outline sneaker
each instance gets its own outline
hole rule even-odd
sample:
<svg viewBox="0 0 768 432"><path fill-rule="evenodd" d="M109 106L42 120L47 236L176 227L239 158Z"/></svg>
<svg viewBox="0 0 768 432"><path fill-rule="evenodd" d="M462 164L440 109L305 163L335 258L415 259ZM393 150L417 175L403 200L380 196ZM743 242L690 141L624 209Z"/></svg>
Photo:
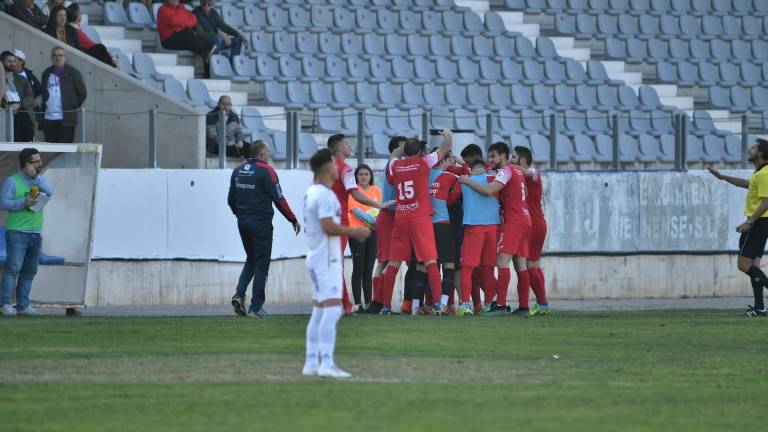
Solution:
<svg viewBox="0 0 768 432"><path fill-rule="evenodd" d="M538 315L542 316L543 315L549 315L551 311L551 310L548 304L546 305L536 304L530 309L529 316L532 317Z"/></svg>
<svg viewBox="0 0 768 432"><path fill-rule="evenodd" d="M302 375L305 376L313 377L318 375L318 371L320 367L321 366L317 363L305 363L302 370Z"/></svg>
<svg viewBox="0 0 768 432"><path fill-rule="evenodd" d="M456 316L473 316L474 312L472 308L465 306L461 306L457 309L456 314Z"/></svg>
<svg viewBox="0 0 768 432"><path fill-rule="evenodd" d="M381 310L383 309L383 305L377 301L373 301L367 309L366 312L367 314L378 315Z"/></svg>
<svg viewBox="0 0 768 432"><path fill-rule="evenodd" d="M437 303L433 305L432 310L432 315L435 316L441 316L443 311L441 305L438 303Z"/></svg>
<svg viewBox="0 0 768 432"><path fill-rule="evenodd" d="M345 379L353 377L351 374L340 369L334 365L330 366L321 365L318 369L317 374L318 376L323 377L338 379Z"/></svg>
<svg viewBox="0 0 768 432"><path fill-rule="evenodd" d="M506 305L502 306L497 305L493 305L489 311L483 313L483 316L506 316L508 313L507 307Z"/></svg>
<svg viewBox="0 0 768 432"><path fill-rule="evenodd" d="M16 310L12 305L8 304L5 305L4 304L0 310L0 315L7 316L16 316L17 314Z"/></svg>
<svg viewBox="0 0 768 432"><path fill-rule="evenodd" d="M400 314L396 312L391 310L390 308L384 307L378 312L378 315L383 316L391 316L398 315Z"/></svg>
<svg viewBox="0 0 768 432"><path fill-rule="evenodd" d="M41 314L31 306L17 312L17 315L22 316L38 316Z"/></svg>
<svg viewBox="0 0 768 432"><path fill-rule="evenodd" d="M767 314L765 309L758 309L753 306L749 305L748 307L743 314L743 316L748 317L753 317L766 316Z"/></svg>
<svg viewBox="0 0 768 432"><path fill-rule="evenodd" d="M530 313L530 309L528 308L524 308L518 307L518 308L511 312L511 314L518 316L528 317Z"/></svg>
<svg viewBox="0 0 768 432"><path fill-rule="evenodd" d="M232 297L231 302L232 306L234 307L234 311L237 315L242 316L246 316L247 314L244 304L245 302L245 298L243 297L239 297L236 295Z"/></svg>
<svg viewBox="0 0 768 432"><path fill-rule="evenodd" d="M262 308L261 308L256 311L254 311L251 309L248 310L247 315L248 317L257 318L265 318L271 316Z"/></svg>

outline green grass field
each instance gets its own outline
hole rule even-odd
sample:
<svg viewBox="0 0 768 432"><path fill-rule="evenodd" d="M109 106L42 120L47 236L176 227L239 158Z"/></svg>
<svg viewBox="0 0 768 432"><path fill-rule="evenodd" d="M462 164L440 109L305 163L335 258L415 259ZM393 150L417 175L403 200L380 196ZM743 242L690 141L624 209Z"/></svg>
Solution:
<svg viewBox="0 0 768 432"><path fill-rule="evenodd" d="M598 313L562 313L539 319L508 318L352 317L340 322L337 362L357 377L351 382L301 378L306 316L277 316L262 320L228 317L150 318L57 317L0 319L0 431L102 431L121 430L192 431L249 430L279 431L404 430L411 431L480 430L726 430L762 428L766 409L765 379L768 375L768 320L739 318L734 311L698 311Z"/></svg>

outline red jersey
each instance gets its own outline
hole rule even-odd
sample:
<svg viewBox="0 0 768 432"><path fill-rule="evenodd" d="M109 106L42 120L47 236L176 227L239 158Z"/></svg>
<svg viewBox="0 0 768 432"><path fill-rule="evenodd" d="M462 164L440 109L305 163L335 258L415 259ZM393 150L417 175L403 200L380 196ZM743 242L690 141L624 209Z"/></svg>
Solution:
<svg viewBox="0 0 768 432"><path fill-rule="evenodd" d="M387 172L387 181L394 186L396 203L395 210L395 216L396 220L422 217L431 218L432 212L429 176L430 169L439 161L437 153L431 153L423 157L411 157L404 159L392 161L389 165Z"/></svg>
<svg viewBox="0 0 768 432"><path fill-rule="evenodd" d="M542 204L542 181L540 172L532 166L529 170L533 177L525 177L525 183L527 196L526 199L528 209L533 223L539 223L544 221L544 214Z"/></svg>
<svg viewBox="0 0 768 432"><path fill-rule="evenodd" d="M344 226L349 226L349 219L348 202L349 192L358 188L352 168L344 162L339 160L335 160L339 176L332 186L332 190L336 195L341 205L341 224Z"/></svg>
<svg viewBox="0 0 768 432"><path fill-rule="evenodd" d="M525 180L523 175L518 168L511 164L507 164L498 171L494 180L504 185L499 195L499 199L501 203L501 224L521 225L532 226L531 217L527 205Z"/></svg>

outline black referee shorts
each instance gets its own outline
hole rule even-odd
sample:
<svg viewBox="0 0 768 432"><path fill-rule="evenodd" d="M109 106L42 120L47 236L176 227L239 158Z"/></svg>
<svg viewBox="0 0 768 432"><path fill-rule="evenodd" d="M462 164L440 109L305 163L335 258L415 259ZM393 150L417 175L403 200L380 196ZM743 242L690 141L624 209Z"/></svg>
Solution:
<svg viewBox="0 0 768 432"><path fill-rule="evenodd" d="M747 257L752 259L761 258L763 255L768 237L768 218L759 218L748 232L741 234L739 241L739 256Z"/></svg>
<svg viewBox="0 0 768 432"><path fill-rule="evenodd" d="M456 263L458 258L456 243L453 226L449 223L435 223L433 224L439 263Z"/></svg>

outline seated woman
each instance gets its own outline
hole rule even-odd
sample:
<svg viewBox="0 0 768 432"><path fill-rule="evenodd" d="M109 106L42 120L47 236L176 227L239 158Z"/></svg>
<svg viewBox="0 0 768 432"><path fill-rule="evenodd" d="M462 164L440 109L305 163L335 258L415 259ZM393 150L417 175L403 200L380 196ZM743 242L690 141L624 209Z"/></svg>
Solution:
<svg viewBox="0 0 768 432"><path fill-rule="evenodd" d="M80 49L80 46L75 29L72 27L67 25L67 13L65 8L59 5L54 7L51 11L48 22L44 31L50 36L75 48Z"/></svg>
<svg viewBox="0 0 768 432"><path fill-rule="evenodd" d="M79 44L79 49L94 58L104 63L113 67L117 67L115 60L104 45L96 42L89 38L81 28L80 24L81 20L81 14L79 4L73 3L66 8L67 22L75 31Z"/></svg>

